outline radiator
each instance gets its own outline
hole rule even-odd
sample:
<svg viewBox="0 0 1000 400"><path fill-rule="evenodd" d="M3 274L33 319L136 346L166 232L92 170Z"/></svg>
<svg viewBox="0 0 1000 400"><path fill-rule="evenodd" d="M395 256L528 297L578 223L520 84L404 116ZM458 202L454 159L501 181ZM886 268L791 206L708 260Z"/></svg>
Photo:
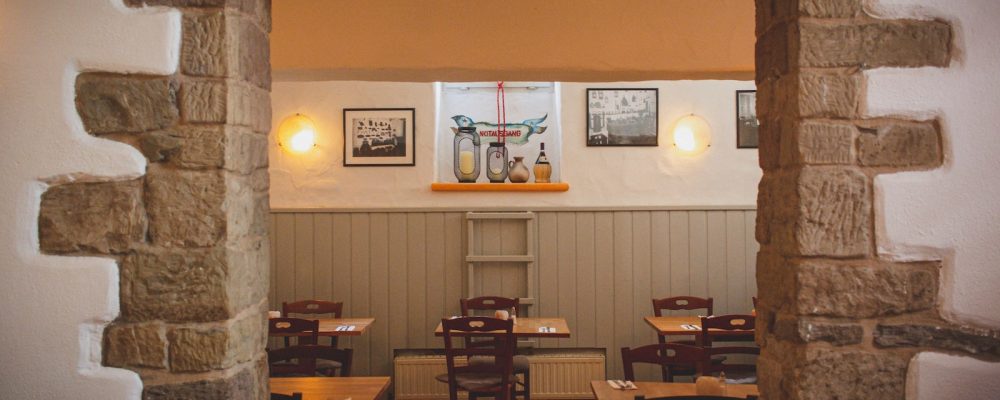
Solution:
<svg viewBox="0 0 1000 400"><path fill-rule="evenodd" d="M543 399L588 399L593 398L590 381L605 379L605 357L603 349L587 350L556 349L536 349L528 357L530 362L532 398ZM438 352L400 351L394 359L394 400L428 400L448 398L447 384L437 381L435 376L447 373L444 356Z"/></svg>

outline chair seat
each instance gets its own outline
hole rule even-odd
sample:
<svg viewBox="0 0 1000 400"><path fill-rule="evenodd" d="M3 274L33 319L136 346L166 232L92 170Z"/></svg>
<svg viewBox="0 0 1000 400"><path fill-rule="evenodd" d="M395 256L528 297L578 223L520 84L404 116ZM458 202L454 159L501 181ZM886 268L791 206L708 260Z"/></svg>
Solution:
<svg viewBox="0 0 1000 400"><path fill-rule="evenodd" d="M513 358L513 373L528 373L530 368L528 357L523 355L515 355ZM474 366L481 365L492 365L493 361L493 357L473 357L469 360L469 364Z"/></svg>
<svg viewBox="0 0 1000 400"><path fill-rule="evenodd" d="M499 389L502 382L502 378L501 374L487 373L460 373L455 376L456 383L461 389L474 392L479 391L494 391ZM449 378L448 374L436 375L435 379L444 383L449 383ZM511 376L509 381L513 383L518 382L517 377Z"/></svg>

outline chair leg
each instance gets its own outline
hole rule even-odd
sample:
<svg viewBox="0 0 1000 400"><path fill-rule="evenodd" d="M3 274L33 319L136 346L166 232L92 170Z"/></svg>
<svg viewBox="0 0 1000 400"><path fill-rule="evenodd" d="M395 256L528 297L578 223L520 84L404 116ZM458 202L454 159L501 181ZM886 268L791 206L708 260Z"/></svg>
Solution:
<svg viewBox="0 0 1000 400"><path fill-rule="evenodd" d="M524 372L523 375L523 396L524 400L530 400L530 392L531 394L530 385L530 372Z"/></svg>

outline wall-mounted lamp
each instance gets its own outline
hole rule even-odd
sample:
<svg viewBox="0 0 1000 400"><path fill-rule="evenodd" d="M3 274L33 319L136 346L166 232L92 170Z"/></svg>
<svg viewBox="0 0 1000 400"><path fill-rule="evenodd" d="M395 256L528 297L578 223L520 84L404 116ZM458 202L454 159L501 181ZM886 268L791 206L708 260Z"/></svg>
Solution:
<svg viewBox="0 0 1000 400"><path fill-rule="evenodd" d="M298 113L284 119L279 126L277 138L280 146L293 153L303 153L307 152L316 146L315 141L315 127L313 121L304 115Z"/></svg>
<svg viewBox="0 0 1000 400"><path fill-rule="evenodd" d="M693 114L691 114L678 120L673 129L673 144L680 152L686 155L696 155L705 151L711 144L711 129L707 121L703 118Z"/></svg>

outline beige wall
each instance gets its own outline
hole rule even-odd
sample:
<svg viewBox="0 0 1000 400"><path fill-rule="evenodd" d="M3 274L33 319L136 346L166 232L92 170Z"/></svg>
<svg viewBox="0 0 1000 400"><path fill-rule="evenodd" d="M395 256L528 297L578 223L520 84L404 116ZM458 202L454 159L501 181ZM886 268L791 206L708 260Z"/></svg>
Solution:
<svg viewBox="0 0 1000 400"><path fill-rule="evenodd" d="M395 81L529 80L590 81L708 78L751 79L754 66L754 6L752 0L517 0L495 1L442 0L408 1L318 0L282 0L273 2L272 63L276 79L390 80Z"/></svg>
<svg viewBox="0 0 1000 400"><path fill-rule="evenodd" d="M528 315L566 317L573 335L568 339L541 340L541 347L595 347L608 349L608 376L621 377L619 347L655 343L655 334L641 318L652 313L650 298L677 295L713 296L716 313L749 313L756 290L755 269L758 246L754 238L755 210L742 208L686 209L654 210L589 210L545 211L537 213L537 298ZM377 319L370 333L343 343L355 350L355 375L390 375L393 348L440 348L443 342L431 333L442 316L457 315L466 280L464 259L466 228L463 211L332 212L303 212L272 212L271 228L272 254L271 310L279 310L282 301L311 298L344 301L346 316L371 316ZM523 265L480 265L475 281L477 295L525 296L527 287ZM481 254L516 254L524 251L523 225L512 221L477 224L478 236L499 239L482 245ZM644 368L645 381L655 378Z"/></svg>

